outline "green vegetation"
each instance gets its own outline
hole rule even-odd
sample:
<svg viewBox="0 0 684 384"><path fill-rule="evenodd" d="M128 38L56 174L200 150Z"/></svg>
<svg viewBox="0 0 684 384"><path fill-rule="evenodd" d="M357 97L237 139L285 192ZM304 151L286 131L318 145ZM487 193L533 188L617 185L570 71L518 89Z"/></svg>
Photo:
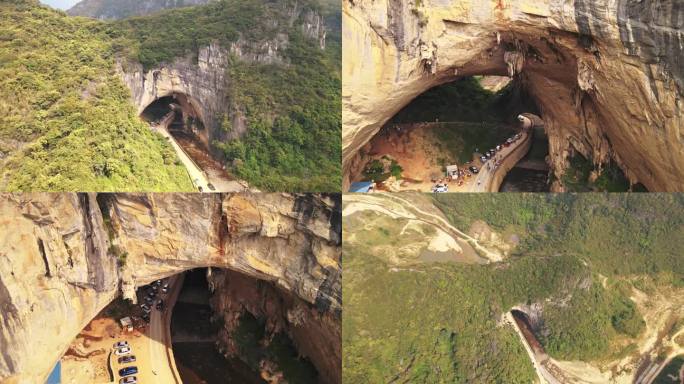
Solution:
<svg viewBox="0 0 684 384"><path fill-rule="evenodd" d="M594 181L590 181L590 177L591 173L595 168L592 162L584 157L580 154L577 154L570 159L570 166L566 171L562 178L563 183L569 192L587 192L591 191L610 192L624 192L628 191L630 187L629 182L620 168L613 162L604 165L601 175ZM637 191L641 191L645 192L644 188L637 188Z"/></svg>
<svg viewBox="0 0 684 384"><path fill-rule="evenodd" d="M171 10L149 17L139 17L123 20L114 25L136 43L125 49L128 56L148 68L188 55L197 55L198 49L215 42L226 48L239 39L251 42L274 40L279 33L287 32L289 39L288 47L281 53L286 63L267 64L246 62L232 56L228 73L230 93L225 103L237 105L247 118L248 132L239 140L226 142L216 141L211 144L223 151L226 162L239 177L262 189L284 191L338 191L341 183L341 127L340 32L334 27L339 21L339 9L319 5L314 1L297 2L297 6L329 13L323 15L334 25L325 50L320 49L318 41L304 36L299 25L287 26L289 17L281 4L276 5L260 0L222 0L205 6ZM220 129L227 132L232 129L229 118L224 117ZM295 1L285 1L293 8Z"/></svg>
<svg viewBox="0 0 684 384"><path fill-rule="evenodd" d="M36 1L17 0L0 3L0 110L0 158L5 157L0 188L12 191L116 190L179 191L193 190L186 171L177 161L172 148L137 118L127 90L114 72L114 47L103 24L96 21L66 17L61 13L38 5Z"/></svg>
<svg viewBox="0 0 684 384"><path fill-rule="evenodd" d="M0 117L0 155L10 155L3 166L6 189L12 190L185 191L193 189L186 172L165 140L154 134L138 118L130 102L130 95L114 71L116 59L120 57L143 64L148 69L181 57L196 56L200 48L215 42L227 48L240 37L248 46L288 35L288 47L279 53L284 62L279 64L248 63L232 58L228 76L226 104L234 106L247 117L247 134L238 141L212 143L225 153L225 159L237 175L262 189L288 191L339 191L341 177L340 24L340 13L329 1L319 6L314 0L296 2L299 9L311 9L321 11L331 26L326 50L320 49L318 40L303 36L301 23L290 25L286 7L263 0L221 0L204 6L175 9L151 16L134 18L107 23L83 18L66 17L63 13L39 6L35 0L15 0L0 4L0 105L10 112ZM228 132L234 128L228 123L215 128ZM285 1L292 8L296 1ZM231 121L218 116L217 121Z"/></svg>
<svg viewBox="0 0 684 384"><path fill-rule="evenodd" d="M521 89L511 82L503 89L496 93L486 90L481 86L479 77L472 77L463 78L453 82L434 87L423 93L411 102L392 118L391 123L431 122L435 121L448 122L501 122L509 120L522 112L536 112L536 107L530 103L528 98L521 94Z"/></svg>
<svg viewBox="0 0 684 384"><path fill-rule="evenodd" d="M260 371L260 361L265 358L276 363L278 369L281 370L289 383L298 384L314 383L317 379L317 373L310 361L299 356L289 337L282 333L274 334L265 348L263 341L266 337L265 320L257 318L247 312L241 316L237 329L233 332L232 337L239 349L239 357L256 372Z"/></svg>
<svg viewBox="0 0 684 384"><path fill-rule="evenodd" d="M460 163L471 161L476 149L483 153L492 148L502 143L508 138L515 134L515 130L510 126L501 123L484 121L479 123L458 122L440 123L432 129L444 154L456 159ZM444 166L451 164L447 159L441 159Z"/></svg>
<svg viewBox="0 0 684 384"><path fill-rule="evenodd" d="M502 262L486 265L450 263L418 263L407 244L395 245L402 237L399 233L403 224L385 225L376 232L357 223L373 223L364 211L344 220L344 230L347 235L354 234L353 241L345 241L345 270L343 328L343 381L350 383L375 382L450 383L458 382L527 383L534 380L534 370L513 329L500 324L502 315L516 305L543 304L538 338L549 354L558 359L603 360L636 352L635 345L631 340L639 336L645 328L642 316L630 297L634 286L641 288L684 284L684 267L681 263L682 244L674 240L684 237L684 198L676 195L540 194L454 195L434 195L435 203L455 226L467 230L474 221L483 220L500 233L517 234L522 240L512 256ZM382 247L386 256L371 251L371 247Z"/></svg>
<svg viewBox="0 0 684 384"><path fill-rule="evenodd" d="M498 195L494 197L481 195L445 195L435 196L436 203L453 223L461 228L468 228L474 220L481 219L500 231L510 227L525 237L518 250L518 254L537 253L555 254L560 253L577 255L590 264L594 270L606 276L619 275L648 275L656 278L661 272L672 272L671 283L684 283L684 266L681 262L681 245L675 240L684 237L684 197L674 194L573 194L551 195L544 194Z"/></svg>
<svg viewBox="0 0 684 384"><path fill-rule="evenodd" d="M378 182L386 181L389 177L393 176L398 179L401 179L403 169L395 160L385 156L384 155L383 160L389 162L389 171L385 173L385 166L381 160L376 159L368 163L363 171L364 179L373 181Z"/></svg>

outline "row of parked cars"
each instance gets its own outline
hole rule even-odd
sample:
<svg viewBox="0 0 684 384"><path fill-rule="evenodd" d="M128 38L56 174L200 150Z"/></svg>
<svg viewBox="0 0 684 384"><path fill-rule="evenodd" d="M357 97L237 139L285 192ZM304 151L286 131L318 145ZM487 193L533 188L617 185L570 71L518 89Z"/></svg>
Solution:
<svg viewBox="0 0 684 384"><path fill-rule="evenodd" d="M169 289L169 282L162 282L162 280L156 280L146 289L146 293L144 297L144 303L140 305L143 312L142 318L147 322L150 320L149 315L153 307L160 311L163 311L165 307L164 299L159 298L160 294L164 294L168 293Z"/></svg>
<svg viewBox="0 0 684 384"><path fill-rule="evenodd" d="M119 364L128 364L136 362L136 357L132 353L132 349L127 341L119 341L113 345L113 350L115 355L119 356L117 360ZM128 366L121 368L118 372L120 377L119 384L137 384L137 379L135 375L139 372L137 366Z"/></svg>

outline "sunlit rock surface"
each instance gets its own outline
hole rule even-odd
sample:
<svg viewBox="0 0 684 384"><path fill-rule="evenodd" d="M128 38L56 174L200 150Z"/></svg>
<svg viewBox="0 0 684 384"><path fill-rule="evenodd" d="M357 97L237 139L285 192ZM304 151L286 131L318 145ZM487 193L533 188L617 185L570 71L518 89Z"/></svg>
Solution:
<svg viewBox="0 0 684 384"><path fill-rule="evenodd" d="M550 143L550 164L556 179L560 179L569 165L568 156L574 149L593 160L597 168L611 159L619 165L632 183L642 183L651 191L684 191L684 145L682 135L684 124L684 37L682 31L684 8L675 0L616 1L504 0L467 1L455 0L390 1L386 0L343 0L343 159L345 190L350 182L349 177L359 166L364 146L383 124L414 98L430 88L462 76L479 75L514 76L533 96L541 111ZM562 183L555 182L554 190L563 191Z"/></svg>
<svg viewBox="0 0 684 384"><path fill-rule="evenodd" d="M340 196L272 194L237 195L207 194L122 194L115 195L39 194L7 195L0 195L0 346L0 381L4 383L41 383L79 331L104 307L119 294L132 298L136 288L157 279L198 267L215 267L228 269L255 278L269 281L292 297L312 315L310 319L329 319L317 326L331 326L329 333L334 335L340 332L341 295ZM329 356L310 356L314 364L329 364ZM317 366L320 372L330 372L330 365ZM316 353L322 349L309 348L305 352Z"/></svg>

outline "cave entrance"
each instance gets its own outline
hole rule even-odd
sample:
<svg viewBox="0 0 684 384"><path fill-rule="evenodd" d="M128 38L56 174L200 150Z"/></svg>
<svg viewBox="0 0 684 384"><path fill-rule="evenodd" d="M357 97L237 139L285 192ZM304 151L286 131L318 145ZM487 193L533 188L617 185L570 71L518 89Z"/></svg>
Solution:
<svg viewBox="0 0 684 384"><path fill-rule="evenodd" d="M508 179L504 190L548 191L548 169L545 158L548 154L548 140L542 128L525 127L518 117L523 113L539 114L537 106L518 79L505 76L465 76L451 82L433 87L412 100L387 122L361 151L359 171L351 179L359 184L373 182L376 190L399 191L403 190L463 192L477 191L490 183L500 185L506 173L523 159L525 167L515 170L517 177ZM528 183L529 173L542 173L543 182L539 185Z"/></svg>
<svg viewBox="0 0 684 384"><path fill-rule="evenodd" d="M286 380L293 383L313 383L319 380L317 371L307 358L302 357L291 337L285 316L297 300L271 283L228 270L200 268L187 272L173 314L171 324L174 356L184 383L218 382L256 384Z"/></svg>
<svg viewBox="0 0 684 384"><path fill-rule="evenodd" d="M78 382L116 382L128 375L137 377L138 382L156 382L213 383L217 382L255 384L287 381L293 383L338 382L342 378L321 375L313 361L323 362L328 356L315 354L325 349L320 346L340 343L321 330L326 328L323 320L315 315L315 307L270 282L230 270L206 267L194 269L154 281L135 290L137 303L118 297L106 306L79 334L61 360L61 374ZM136 368L130 375L122 370Z"/></svg>
<svg viewBox="0 0 684 384"><path fill-rule="evenodd" d="M239 191L245 188L235 178L226 171L225 166L211 155L210 146L210 134L195 100L182 93L174 93L170 95L158 98L144 109L140 116L145 121L149 123L154 130L158 130L163 134L168 133L170 139L176 142L181 150L187 155L188 161L182 156L181 161L191 163L184 165L190 169L198 169L197 173L202 173L201 178L190 171L193 175L196 186L202 190L206 188L210 190L229 191ZM204 180L206 177L206 184L203 188Z"/></svg>
<svg viewBox="0 0 684 384"><path fill-rule="evenodd" d="M532 324L528 316L525 312L519 310L513 309L511 313L516 324L523 334L527 342L535 353L536 354L544 354L544 349L534 333L533 329Z"/></svg>

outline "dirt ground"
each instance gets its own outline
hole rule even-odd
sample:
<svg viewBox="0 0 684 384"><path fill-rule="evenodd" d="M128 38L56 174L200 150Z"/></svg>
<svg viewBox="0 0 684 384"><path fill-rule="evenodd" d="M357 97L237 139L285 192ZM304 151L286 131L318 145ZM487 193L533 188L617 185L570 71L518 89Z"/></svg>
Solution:
<svg viewBox="0 0 684 384"><path fill-rule="evenodd" d="M133 365L140 366L149 354L147 350L148 340L138 329L131 332L123 332L117 320L107 317L100 317L91 321L77 337L71 345L68 351L62 359L62 378L64 384L101 383L111 383L108 365L113 344L118 341L127 340L132 347L133 353L137 359L136 363L126 365ZM121 368L117 361L118 356L112 355L114 373ZM139 381L144 382L142 376L137 374Z"/></svg>
<svg viewBox="0 0 684 384"><path fill-rule="evenodd" d="M382 133L377 135L371 142L370 156L372 160L387 156L395 160L403 169L402 173L403 179L400 184L400 191L413 191L430 192L435 183L435 177L441 178L444 174L440 160L444 160L450 164L456 164L456 160L448 153L443 151L429 127L422 127L418 125L410 129L404 127L399 130L386 128ZM467 178L460 186L459 182L443 180L449 187L449 191L468 191L468 186L474 182L474 178ZM476 159L470 165L459 164L460 167L472 165L481 166L480 160Z"/></svg>

